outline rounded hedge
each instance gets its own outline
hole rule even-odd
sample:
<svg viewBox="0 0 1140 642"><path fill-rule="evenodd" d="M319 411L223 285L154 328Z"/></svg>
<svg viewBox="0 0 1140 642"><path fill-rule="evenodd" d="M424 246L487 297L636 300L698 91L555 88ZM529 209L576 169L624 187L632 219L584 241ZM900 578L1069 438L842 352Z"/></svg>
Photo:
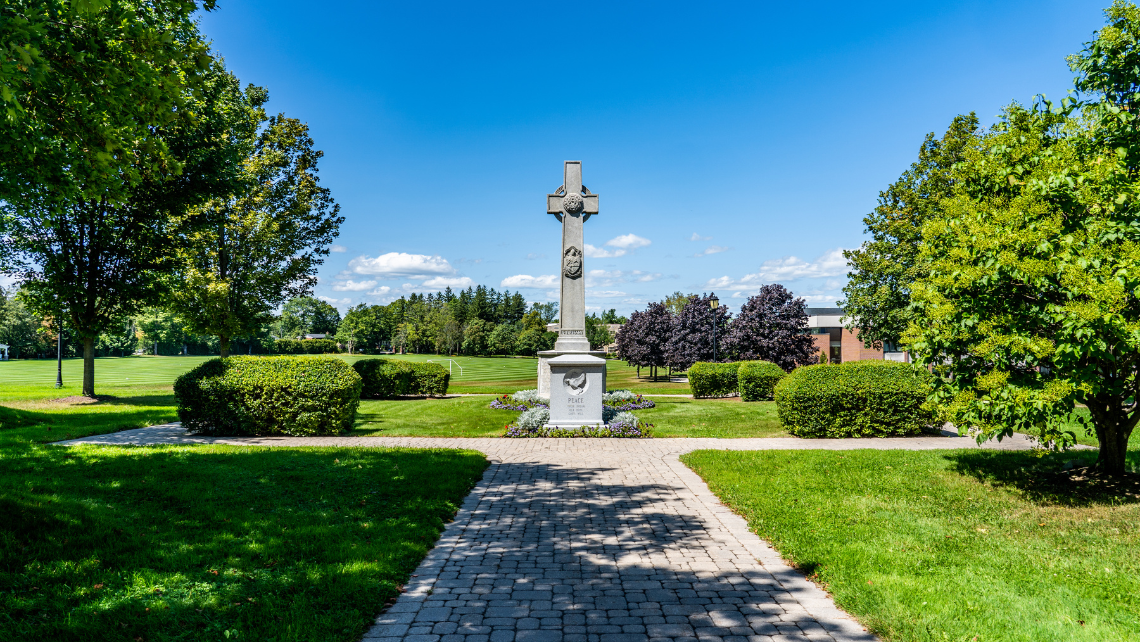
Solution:
<svg viewBox="0 0 1140 642"><path fill-rule="evenodd" d="M694 398L731 396L737 394L737 371L740 363L697 362L690 367L687 373L690 386Z"/></svg>
<svg viewBox="0 0 1140 642"><path fill-rule="evenodd" d="M936 418L926 402L932 376L926 371L905 363L870 360L799 367L776 384L774 395L780 419L791 434L800 437L880 437L915 435L934 427Z"/></svg>
<svg viewBox="0 0 1140 642"><path fill-rule="evenodd" d="M254 357L238 356L209 360L179 377L174 384L179 416L184 427L192 433L215 435L287 435L300 436L336 434L352 428L361 393L362 378L341 359L303 356Z"/></svg>
<svg viewBox="0 0 1140 642"><path fill-rule="evenodd" d="M334 354L340 352L335 341L328 339L306 339L302 340L280 339L274 342L274 352L281 354Z"/></svg>
<svg viewBox="0 0 1140 642"><path fill-rule="evenodd" d="M765 361L748 361L740 363L737 374L737 383L742 400L746 402L772 399L776 385L787 375L779 365Z"/></svg>
<svg viewBox="0 0 1140 642"><path fill-rule="evenodd" d="M363 380L362 398L390 398L403 395L441 396L446 394L449 386L450 373L442 365L435 363L420 363L401 360L371 359L364 359L354 362L353 367Z"/></svg>

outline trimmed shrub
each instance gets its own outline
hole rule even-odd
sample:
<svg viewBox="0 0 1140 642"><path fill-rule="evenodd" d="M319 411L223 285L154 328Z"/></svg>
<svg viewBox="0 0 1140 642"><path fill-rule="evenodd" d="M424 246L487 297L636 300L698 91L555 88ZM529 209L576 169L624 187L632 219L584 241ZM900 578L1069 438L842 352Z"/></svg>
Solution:
<svg viewBox="0 0 1140 642"><path fill-rule="evenodd" d="M720 397L736 395L737 390L737 371L739 367L739 363L723 363L697 362L688 369L688 377L693 396L697 398L708 397Z"/></svg>
<svg viewBox="0 0 1140 642"><path fill-rule="evenodd" d="M346 363L338 359L288 356L264 357L237 356L209 360L179 377L174 386L180 420L188 432L213 435L272 435L281 434L297 436L337 434L352 428L361 393L362 378Z"/></svg>
<svg viewBox="0 0 1140 642"><path fill-rule="evenodd" d="M328 339L309 339L301 340L281 339L274 342L274 351L279 354L334 354L339 352L338 348L335 341Z"/></svg>
<svg viewBox="0 0 1140 642"><path fill-rule="evenodd" d="M739 364L737 376L738 388L743 401L747 402L772 399L775 387L786 374L784 370L776 364L765 361L747 361Z"/></svg>
<svg viewBox="0 0 1140 642"><path fill-rule="evenodd" d="M774 395L780 419L791 434L801 437L880 437L915 435L933 428L936 423L934 414L926 402L932 376L926 371L908 364L888 361L869 360L805 366L796 369L777 384Z"/></svg>
<svg viewBox="0 0 1140 642"><path fill-rule="evenodd" d="M367 398L391 398L403 395L441 396L446 394L449 384L450 373L443 366L433 363L418 363L401 360L371 359L363 359L355 362L352 366L363 380L363 388L362 397Z"/></svg>

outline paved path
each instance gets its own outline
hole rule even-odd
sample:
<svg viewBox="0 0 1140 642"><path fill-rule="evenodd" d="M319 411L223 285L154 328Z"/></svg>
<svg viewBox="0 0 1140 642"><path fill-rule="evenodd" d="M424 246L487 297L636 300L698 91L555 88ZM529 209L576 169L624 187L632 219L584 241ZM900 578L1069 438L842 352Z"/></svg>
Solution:
<svg viewBox="0 0 1140 642"><path fill-rule="evenodd" d="M493 462L393 606L377 618L364 642L631 642L677 640L708 642L768 642L796 640L872 641L876 639L748 529L744 520L721 504L701 479L678 461L678 454L698 449L920 449L978 447L972 439L952 437L829 440L769 439L479 439L342 437L216 439L186 436L177 423L69 441L64 443L135 444L217 443L247 445L403 446L469 448L485 452ZM1020 437L1001 443L1002 448L1027 449L1030 441Z"/></svg>

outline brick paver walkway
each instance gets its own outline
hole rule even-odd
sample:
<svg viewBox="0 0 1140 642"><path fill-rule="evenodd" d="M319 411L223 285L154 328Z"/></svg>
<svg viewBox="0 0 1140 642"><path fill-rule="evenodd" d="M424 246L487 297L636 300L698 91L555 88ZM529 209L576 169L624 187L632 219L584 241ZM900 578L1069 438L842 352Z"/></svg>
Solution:
<svg viewBox="0 0 1140 642"><path fill-rule="evenodd" d="M307 445L440 447L469 448L486 453L493 463L399 597L365 636L365 642L631 642L665 640L773 642L787 640L871 641L876 639L748 529L745 521L722 505L700 478L678 461L678 454L698 449L920 449L977 447L972 439L944 437L829 440L769 439L670 439L624 440L595 439L253 438L216 439L187 437L177 423L75 440L67 443L215 443L288 446ZM1028 440L1018 437L1001 443L1001 448L1029 448Z"/></svg>

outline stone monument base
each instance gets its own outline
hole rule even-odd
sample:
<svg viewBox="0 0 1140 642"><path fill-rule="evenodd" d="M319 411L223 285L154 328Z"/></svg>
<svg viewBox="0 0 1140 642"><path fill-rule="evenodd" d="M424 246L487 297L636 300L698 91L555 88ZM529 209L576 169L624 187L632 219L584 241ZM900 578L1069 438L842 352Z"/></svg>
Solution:
<svg viewBox="0 0 1140 642"><path fill-rule="evenodd" d="M606 364L604 359L587 354L578 353L562 355L549 359L550 379L549 418L546 428L576 429L583 427L600 427L604 425L603 412L603 394L606 388Z"/></svg>
<svg viewBox="0 0 1140 642"><path fill-rule="evenodd" d="M606 354L604 351L594 351L584 352L576 351L572 352L555 350L538 351L537 394L541 397L549 399L550 395L551 372L549 362L553 359L563 355L587 355L604 359Z"/></svg>

